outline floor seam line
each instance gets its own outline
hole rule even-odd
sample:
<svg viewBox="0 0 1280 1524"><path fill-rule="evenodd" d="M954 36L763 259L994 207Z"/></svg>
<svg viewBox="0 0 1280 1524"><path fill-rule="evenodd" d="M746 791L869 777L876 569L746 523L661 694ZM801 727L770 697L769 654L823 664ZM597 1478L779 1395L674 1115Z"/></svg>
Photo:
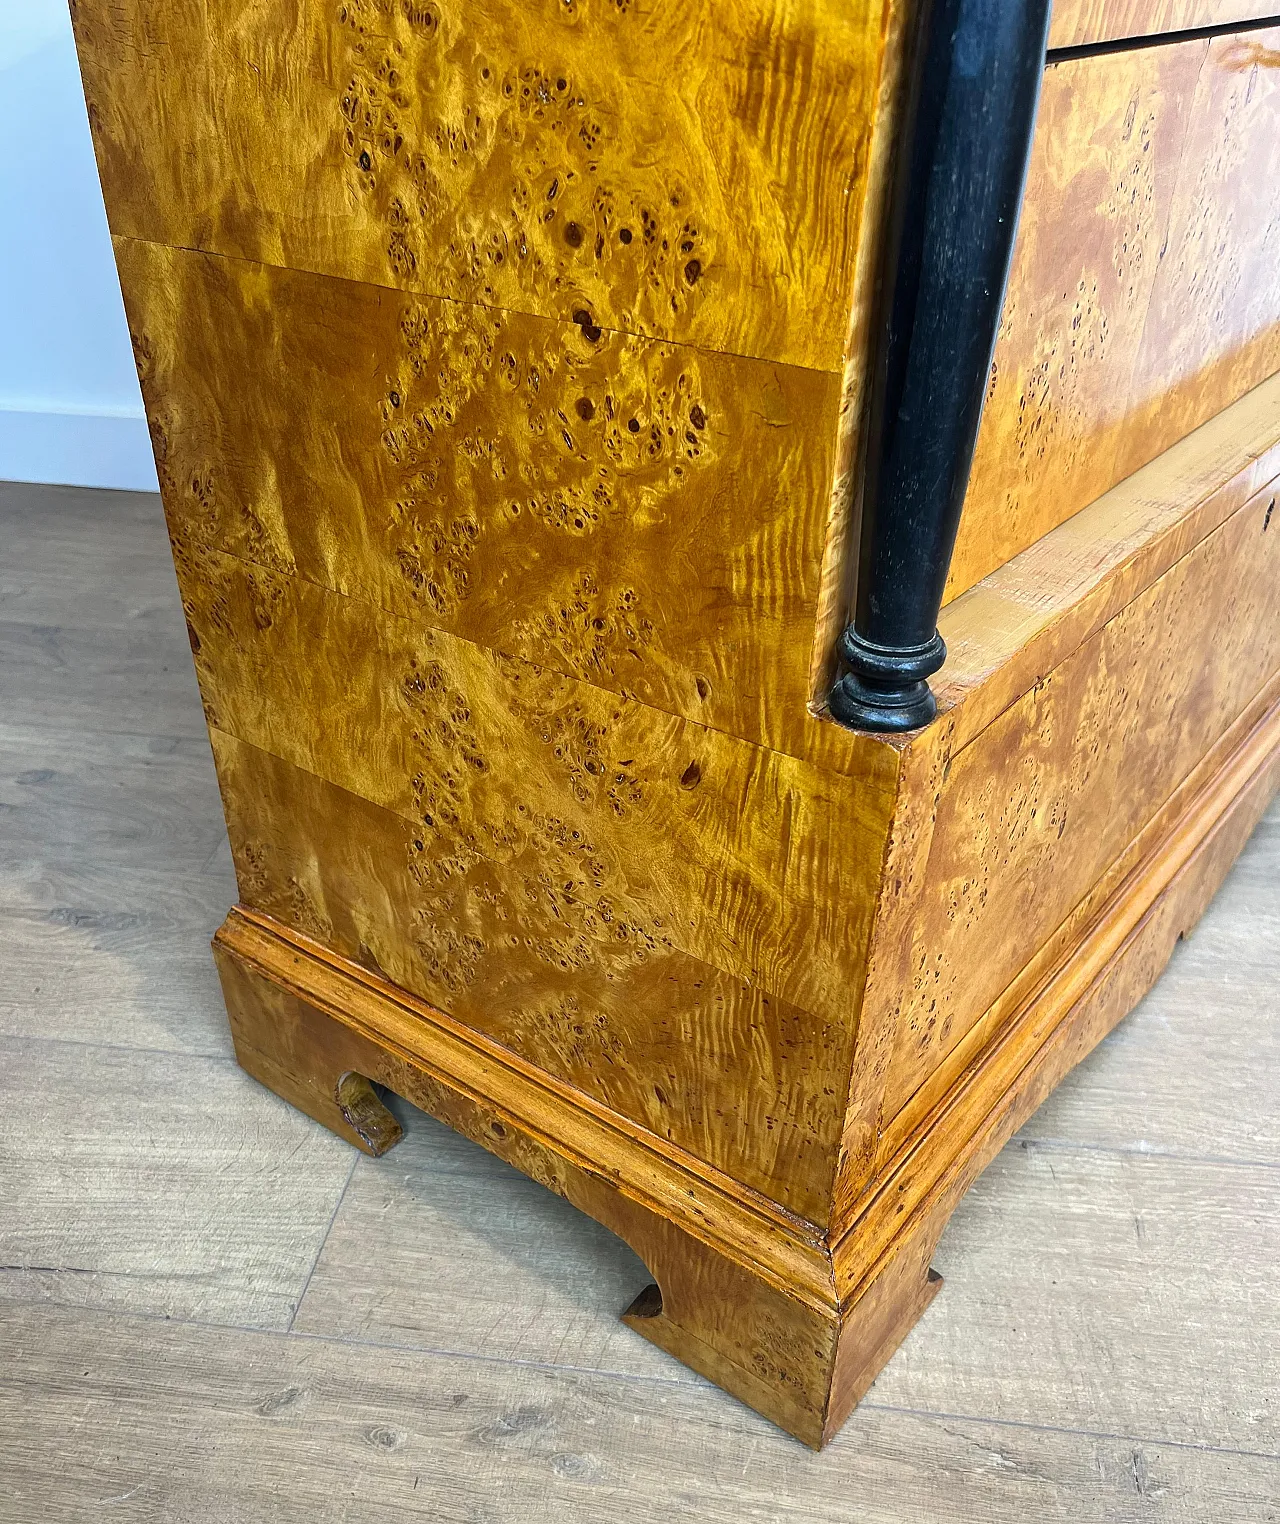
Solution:
<svg viewBox="0 0 1280 1524"><path fill-rule="evenodd" d="M271 1328L209 1322L199 1319L170 1317L133 1310L125 1312L38 1300L0 1302L0 1306L54 1307L67 1312L89 1313L106 1318L129 1318L217 1332L229 1331L273 1338L430 1357L604 1379L635 1384L661 1385L672 1389L708 1390L725 1395L715 1384L695 1375L692 1379L608 1370L598 1367L568 1365L447 1349L443 1347L402 1344L301 1331L291 1328ZM1273 1462L1280 1461L1280 1454L1234 1447L1119 1433L1113 1431L1071 1426L878 1402L866 1397L856 1411L875 1411L934 1421L1013 1428L1157 1448L1167 1448ZM744 1415L752 1410L742 1407Z"/></svg>
<svg viewBox="0 0 1280 1524"><path fill-rule="evenodd" d="M292 1334L298 1313L304 1300L356 1170L362 1156L359 1151L353 1150L353 1157L349 1169L322 1235L302 1289L294 1305L285 1333Z"/></svg>

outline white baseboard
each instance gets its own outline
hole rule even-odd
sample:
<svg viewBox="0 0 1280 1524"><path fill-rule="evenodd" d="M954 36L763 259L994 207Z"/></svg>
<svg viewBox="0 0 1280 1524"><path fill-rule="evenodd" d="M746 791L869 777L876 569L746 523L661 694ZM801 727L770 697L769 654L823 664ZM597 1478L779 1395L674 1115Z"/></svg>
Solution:
<svg viewBox="0 0 1280 1524"><path fill-rule="evenodd" d="M0 480L148 491L156 491L158 486L147 424L141 414L52 411L23 411L0 407Z"/></svg>

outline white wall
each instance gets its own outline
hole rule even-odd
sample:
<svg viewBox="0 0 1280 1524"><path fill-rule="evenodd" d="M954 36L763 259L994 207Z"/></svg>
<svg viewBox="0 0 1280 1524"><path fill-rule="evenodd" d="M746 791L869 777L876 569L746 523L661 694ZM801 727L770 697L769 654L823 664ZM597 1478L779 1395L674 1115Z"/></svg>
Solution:
<svg viewBox="0 0 1280 1524"><path fill-rule="evenodd" d="M109 240L65 0L0 0L0 241L0 479L155 490L156 479Z"/></svg>

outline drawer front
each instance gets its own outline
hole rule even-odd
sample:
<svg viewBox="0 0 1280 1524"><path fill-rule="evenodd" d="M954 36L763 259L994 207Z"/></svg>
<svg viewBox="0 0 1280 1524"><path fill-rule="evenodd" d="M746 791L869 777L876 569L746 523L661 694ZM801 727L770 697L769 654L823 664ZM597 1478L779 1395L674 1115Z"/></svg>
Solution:
<svg viewBox="0 0 1280 1524"><path fill-rule="evenodd" d="M1280 367L1280 28L1077 58L1048 68L1019 236L978 449L948 587L950 600L1234 401Z"/></svg>
<svg viewBox="0 0 1280 1524"><path fill-rule="evenodd" d="M1029 963L1079 912L1098 913L1091 898L1105 882L1113 889L1139 858L1142 835L1229 731L1269 691L1273 703L1280 662L1280 623L1275 612L1280 573L1280 517L1275 483L1262 490L1079 647L952 759L933 825L926 890L915 909L913 973L886 1089L886 1115L894 1115L924 1085Z"/></svg>

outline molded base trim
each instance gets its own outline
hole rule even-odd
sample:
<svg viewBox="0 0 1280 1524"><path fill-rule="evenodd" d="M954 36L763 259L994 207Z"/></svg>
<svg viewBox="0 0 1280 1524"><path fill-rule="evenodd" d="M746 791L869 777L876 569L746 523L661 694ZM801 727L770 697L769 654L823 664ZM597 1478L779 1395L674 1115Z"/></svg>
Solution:
<svg viewBox="0 0 1280 1524"><path fill-rule="evenodd" d="M928 1263L952 1210L984 1166L1059 1082L1152 986L1178 940L1200 917L1280 782L1280 703L1249 730L1111 898L1068 957L929 1115L886 1168L851 1227L830 1244L821 1230L551 1077L383 979L255 912L234 908L213 942L239 1060L249 1073L356 1146L376 1156L398 1142L399 1130L372 1086L385 1086L497 1154L618 1233L647 1264L657 1283L622 1314L630 1327L815 1448L831 1439L942 1284Z"/></svg>

